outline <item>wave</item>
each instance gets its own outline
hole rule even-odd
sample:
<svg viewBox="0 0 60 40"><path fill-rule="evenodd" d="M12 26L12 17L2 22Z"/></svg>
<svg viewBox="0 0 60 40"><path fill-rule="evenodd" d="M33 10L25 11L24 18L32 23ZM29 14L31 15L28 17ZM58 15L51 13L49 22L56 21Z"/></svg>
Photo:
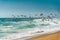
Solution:
<svg viewBox="0 0 60 40"><path fill-rule="evenodd" d="M0 38L6 37L6 34L8 37L8 35L20 33L18 34L23 33L25 33L25 35L27 31L27 35L29 33L35 32L41 30L39 31L43 30L44 31L45 30L46 31L52 29L53 31L53 28L57 28L55 27L60 28L59 26L60 24L60 20L58 21L59 20L50 21L46 21L42 22L41 19L35 19L37 20L29 21L25 21L13 22L0 22L0 34L2 34ZM58 24L57 24L53 22L58 22ZM47 29L48 30L46 30L46 29ZM21 32L21 30L22 30L22 31Z"/></svg>

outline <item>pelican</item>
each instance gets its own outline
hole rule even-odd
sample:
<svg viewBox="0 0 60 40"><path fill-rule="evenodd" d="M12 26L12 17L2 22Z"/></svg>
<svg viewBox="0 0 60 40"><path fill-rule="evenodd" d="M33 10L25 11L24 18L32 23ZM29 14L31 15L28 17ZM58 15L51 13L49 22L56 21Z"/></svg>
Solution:
<svg viewBox="0 0 60 40"><path fill-rule="evenodd" d="M51 22L52 21L54 16L53 15L51 12L49 16L48 14L48 22L50 18Z"/></svg>
<svg viewBox="0 0 60 40"><path fill-rule="evenodd" d="M45 18L42 12L40 15L40 16L43 22L44 22Z"/></svg>

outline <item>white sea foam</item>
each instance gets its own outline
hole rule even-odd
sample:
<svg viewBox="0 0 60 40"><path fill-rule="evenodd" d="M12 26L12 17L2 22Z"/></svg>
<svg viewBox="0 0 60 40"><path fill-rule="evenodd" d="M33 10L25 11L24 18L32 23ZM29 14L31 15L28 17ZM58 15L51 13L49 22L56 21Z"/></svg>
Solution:
<svg viewBox="0 0 60 40"><path fill-rule="evenodd" d="M32 28L28 28L28 29L18 33L9 35L0 39L1 40L12 40L16 39L16 40L24 38L23 39L26 37L26 38L34 36L46 34L53 33L59 31L60 31L60 20L47 21L42 22L40 19L38 20L34 20L33 23L37 25L44 24L50 24L46 26L43 25L43 28L38 27ZM28 23L28 22L27 21L27 23Z"/></svg>

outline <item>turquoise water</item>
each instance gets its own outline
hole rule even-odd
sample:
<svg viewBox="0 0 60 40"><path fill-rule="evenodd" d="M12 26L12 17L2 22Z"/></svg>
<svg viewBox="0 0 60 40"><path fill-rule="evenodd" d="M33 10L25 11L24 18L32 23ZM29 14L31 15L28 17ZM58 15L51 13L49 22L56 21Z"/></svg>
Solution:
<svg viewBox="0 0 60 40"><path fill-rule="evenodd" d="M34 28L36 25L32 23L25 21L22 21L18 22L0 22L0 38L10 34L17 33L19 33L16 31L23 30L30 28Z"/></svg>
<svg viewBox="0 0 60 40"><path fill-rule="evenodd" d="M42 25L46 26L48 25L41 24L40 26L35 24L32 22L32 23L28 21L21 21L19 22L0 22L0 37L3 37L10 34L17 33L19 33L17 31L21 30L19 31L25 30L29 28L34 28L39 26L40 28Z"/></svg>
<svg viewBox="0 0 60 40"><path fill-rule="evenodd" d="M0 38L6 36L10 34L14 34L19 32L17 31L21 32L19 31L30 29L28 28L33 28L37 27L42 28L45 26L48 26L50 24L40 24L38 25L32 21L18 21L20 22L12 21L3 21L5 22L0 22Z"/></svg>

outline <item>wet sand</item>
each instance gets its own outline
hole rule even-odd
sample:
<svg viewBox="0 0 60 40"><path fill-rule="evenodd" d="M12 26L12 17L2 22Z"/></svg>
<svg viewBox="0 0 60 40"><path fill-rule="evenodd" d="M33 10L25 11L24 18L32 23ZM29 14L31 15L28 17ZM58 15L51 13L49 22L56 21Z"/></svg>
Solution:
<svg viewBox="0 0 60 40"><path fill-rule="evenodd" d="M27 40L60 40L60 32L56 32L56 33L44 35L36 37L35 37Z"/></svg>

